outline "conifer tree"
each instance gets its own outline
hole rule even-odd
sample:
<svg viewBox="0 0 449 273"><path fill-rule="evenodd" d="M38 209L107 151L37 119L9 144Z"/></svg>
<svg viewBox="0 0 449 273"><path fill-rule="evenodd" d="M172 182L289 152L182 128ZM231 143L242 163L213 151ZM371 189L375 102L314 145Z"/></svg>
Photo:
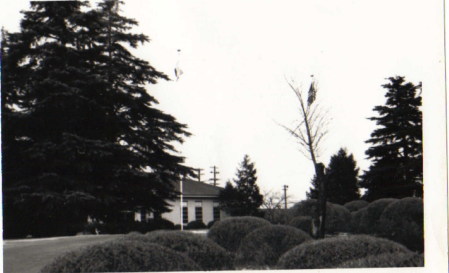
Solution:
<svg viewBox="0 0 449 273"><path fill-rule="evenodd" d="M329 165L325 170L325 177L327 201L338 204L344 204L350 201L355 200L360 198L358 183L358 169L352 154L348 154L345 149L341 148L338 152L331 157ZM318 194L316 178L312 179L312 187L306 196L310 199L318 199Z"/></svg>
<svg viewBox="0 0 449 273"><path fill-rule="evenodd" d="M371 120L375 121L378 127L373 132L370 139L366 141L372 146L366 151L366 155L373 162L368 171L364 172L362 186L367 189L364 197L369 200L388 197L397 198L401 198L409 196L422 196L422 173L423 169L422 152L422 114L420 110L421 102L421 95L417 93L417 89L421 89L421 84L417 85L405 81L405 77L390 77L388 82L382 86L387 89L386 96L387 100L385 105L375 106L374 111L378 112L378 116L369 118Z"/></svg>
<svg viewBox="0 0 449 273"><path fill-rule="evenodd" d="M235 186L228 182L225 187L220 196L222 202L222 206L226 211L232 215L259 215L258 208L263 204L263 197L260 193L258 185L256 184L257 180L257 171L253 162L251 162L249 156L245 155L242 162L237 170L236 177L234 180Z"/></svg>
<svg viewBox="0 0 449 273"><path fill-rule="evenodd" d="M6 35L6 47L2 48L3 58L2 75L6 75L2 84L2 128L4 209L5 236L22 236L28 234L39 236L77 232L88 216L104 221L117 221L123 211L141 208L156 212L168 211L167 200L177 196L171 182L192 170L183 165L183 158L178 155L172 142L182 142L184 137L189 135L185 125L178 123L175 118L155 108L157 101L148 93L147 86L168 77L155 69L147 62L132 55L128 48L149 41L145 35L130 33L131 28L138 22L119 15L116 1L103 1L96 9L89 8L86 2L68 1L64 2L32 2L30 11L25 11L20 32Z"/></svg>

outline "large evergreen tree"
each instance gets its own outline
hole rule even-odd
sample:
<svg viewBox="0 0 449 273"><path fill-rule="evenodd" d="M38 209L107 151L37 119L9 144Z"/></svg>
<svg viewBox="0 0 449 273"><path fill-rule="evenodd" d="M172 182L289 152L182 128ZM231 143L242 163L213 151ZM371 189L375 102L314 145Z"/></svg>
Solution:
<svg viewBox="0 0 449 273"><path fill-rule="evenodd" d="M236 177L234 180L235 186L233 186L229 181L226 185L225 189L221 192L220 197L221 205L223 209L232 215L259 215L258 208L263 204L263 197L260 193L258 185L256 184L257 180L257 171L252 161L251 163L249 156L245 155L242 162L237 170Z"/></svg>
<svg viewBox="0 0 449 273"><path fill-rule="evenodd" d="M345 149L341 148L336 154L331 157L329 165L325 170L325 175L326 193L327 201L338 204L344 204L350 201L360 198L358 183L358 172L359 170L352 154L348 154ZM308 199L318 199L318 194L316 178L312 178L312 186L307 194Z"/></svg>
<svg viewBox="0 0 449 273"><path fill-rule="evenodd" d="M166 199L174 198L176 194L171 182L191 170L182 164L184 159L177 155L172 142L182 142L184 136L189 136L185 125L178 123L175 118L155 108L157 101L146 91L147 84L154 84L159 79L168 79L166 75L156 70L147 62L132 55L129 48L148 41L146 35L130 33L131 28L138 22L118 15L117 1L104 1L95 9L89 8L85 2L67 1L63 2L32 2L30 11L25 11L20 32L5 35L2 50L2 127L4 222L5 236L42 235L66 234L75 231L89 216L104 221L116 221L123 210L132 210L137 207L157 212L168 211Z"/></svg>
<svg viewBox="0 0 449 273"><path fill-rule="evenodd" d="M368 171L364 172L362 186L367 189L364 197L369 200L387 197L400 198L410 196L422 196L423 185L422 174L423 169L422 148L422 114L420 110L421 102L421 96L416 92L421 88L421 84L417 85L405 81L404 77L390 77L388 82L382 86L387 89L386 96L387 100L385 105L375 106L374 111L378 112L378 116L369 118L371 120L375 121L378 127L373 132L370 139L366 141L372 146L366 151L366 155L373 162Z"/></svg>

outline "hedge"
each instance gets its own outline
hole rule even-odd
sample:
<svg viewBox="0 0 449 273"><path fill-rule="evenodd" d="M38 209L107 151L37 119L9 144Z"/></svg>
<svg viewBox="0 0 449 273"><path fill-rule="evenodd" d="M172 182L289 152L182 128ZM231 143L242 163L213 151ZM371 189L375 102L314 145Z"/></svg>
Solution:
<svg viewBox="0 0 449 273"><path fill-rule="evenodd" d="M368 202L364 200L354 200L349 202L348 202L344 204L344 207L348 209L351 212L357 211L369 205L369 202Z"/></svg>
<svg viewBox="0 0 449 273"><path fill-rule="evenodd" d="M294 217L290 222L289 225L302 230L310 235L312 235L312 217L308 216L296 216L298 217Z"/></svg>
<svg viewBox="0 0 449 273"><path fill-rule="evenodd" d="M326 233L330 233L347 232L350 228L350 222L351 216L349 211L344 207L340 205L327 202L326 207L326 223L325 225ZM308 199L295 204L290 210L293 217L300 216L308 216L313 218L316 212L318 204L318 201L314 199Z"/></svg>
<svg viewBox="0 0 449 273"><path fill-rule="evenodd" d="M371 234L373 235L378 233L380 228L379 224L379 220L382 213L385 208L392 203L398 201L398 199L392 198L382 198L384 199L379 199L370 203L369 205L362 209L356 212L355 216L360 219L358 223L354 223L356 227L353 227L353 230L358 233Z"/></svg>
<svg viewBox="0 0 449 273"><path fill-rule="evenodd" d="M416 253L388 253L386 254L368 256L363 258L352 260L347 261L339 265L338 268L364 268L387 267L424 267L424 260L423 256Z"/></svg>
<svg viewBox="0 0 449 273"><path fill-rule="evenodd" d="M420 198L407 197L409 198L404 198L387 206L381 216L379 221L381 228L379 231L379 235L402 244L414 251L424 252L423 217L423 200Z"/></svg>
<svg viewBox="0 0 449 273"><path fill-rule="evenodd" d="M186 229L205 229L208 227L200 220L190 221L186 226Z"/></svg>
<svg viewBox="0 0 449 273"><path fill-rule="evenodd" d="M334 268L346 261L362 258L372 255L377 255L385 253L411 253L406 247L397 243L386 239L373 237L366 235L354 235L350 236L332 237L314 241L308 241L290 250L281 256L277 266L281 269L302 269L325 268Z"/></svg>
<svg viewBox="0 0 449 273"><path fill-rule="evenodd" d="M204 270L226 270L233 269L233 258L231 254L214 242L208 239L203 236L194 234L189 232L175 231L161 232L163 231L155 231L145 235L143 241L150 243L155 243L184 254L190 258L200 266Z"/></svg>
<svg viewBox="0 0 449 273"><path fill-rule="evenodd" d="M196 263L189 258L179 253L165 247L155 244L150 244L133 240L126 241L120 240L95 245L83 248L79 250L67 253L57 258L51 263L42 269L40 273L62 273L85 272L123 272L146 271L197 271L201 269Z"/></svg>
<svg viewBox="0 0 449 273"><path fill-rule="evenodd" d="M210 229L207 235L209 238L227 250L233 252L237 250L240 245L241 240L248 234L256 229L261 227L270 225L270 223L264 219L256 217L250 216L243 216L241 217L234 217L226 218L220 221L215 223Z"/></svg>
<svg viewBox="0 0 449 273"><path fill-rule="evenodd" d="M252 269L259 268L264 268L267 266L272 266L276 264L280 256L291 248L311 239L311 238L308 234L301 230L290 226L278 225L274 225L272 226L266 226L255 230L247 235L242 241L236 255L236 264L240 266L252 268Z"/></svg>

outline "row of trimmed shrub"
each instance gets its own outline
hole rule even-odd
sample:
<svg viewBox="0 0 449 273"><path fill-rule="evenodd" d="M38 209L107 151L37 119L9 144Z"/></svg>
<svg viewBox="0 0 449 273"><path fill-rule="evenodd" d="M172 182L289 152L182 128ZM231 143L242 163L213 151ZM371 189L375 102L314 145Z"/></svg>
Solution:
<svg viewBox="0 0 449 273"><path fill-rule="evenodd" d="M83 233L88 234L96 234L97 232L101 234L124 234L132 232L137 232L144 233L149 232L155 230L179 230L181 225L176 225L172 222L163 218L159 218L157 219L150 219L150 220L141 222L137 221L126 221L120 222L106 223L92 222L85 225ZM205 229L213 225L214 221L212 221L206 226L203 222L199 220L195 220L188 223L184 228L189 230L194 229Z"/></svg>
<svg viewBox="0 0 449 273"><path fill-rule="evenodd" d="M351 201L343 206L330 203L326 203L326 233L331 234L344 233L367 234L384 237L398 242L405 245L411 250L423 252L424 248L423 227L423 203L421 198L413 198L409 197L401 199L386 198L377 200L371 203L361 200ZM278 211L277 214L271 212L270 217L273 223L278 223L287 224L299 228L312 235L312 220L316 212L317 204L317 200L312 199L299 202L288 210Z"/></svg>
<svg viewBox="0 0 449 273"><path fill-rule="evenodd" d="M235 253L234 265L240 269L264 269L268 268L291 269L345 267L361 267L365 264L369 264L373 267L392 266L423 266L423 256L412 252L403 245L386 239L363 235L349 235L333 237L320 240L314 240L304 231L290 226L280 225L272 225L267 221L254 217L232 217L224 220L214 225L208 233L208 237L227 250ZM391 260L383 258L383 253L389 253ZM347 265L340 265L346 262L353 262ZM304 219L309 219L305 216L300 216Z"/></svg>
<svg viewBox="0 0 449 273"><path fill-rule="evenodd" d="M126 271L179 271L202 270L262 269L280 269L368 267L403 266L423 266L422 255L415 254L400 244L384 239L363 235L341 236L318 240L314 240L306 233L301 230L290 226L278 225L272 225L264 219L253 217L232 217L214 224L206 237L187 232L158 230L143 235L136 232L122 237L114 241L88 247L68 253L58 258L54 262L43 268L41 272L96 272L111 271L115 272Z"/></svg>

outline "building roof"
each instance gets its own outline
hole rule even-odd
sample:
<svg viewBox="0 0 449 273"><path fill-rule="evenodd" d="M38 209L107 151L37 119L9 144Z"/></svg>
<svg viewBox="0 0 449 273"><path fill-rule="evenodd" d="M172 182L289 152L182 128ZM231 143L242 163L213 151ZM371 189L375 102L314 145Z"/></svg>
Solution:
<svg viewBox="0 0 449 273"><path fill-rule="evenodd" d="M220 187L211 185L203 182L199 182L187 179L183 181L183 197L186 198L192 197L195 198L201 197L210 198L218 198L220 191L224 188ZM174 182L175 190L179 191L180 190L179 181Z"/></svg>

